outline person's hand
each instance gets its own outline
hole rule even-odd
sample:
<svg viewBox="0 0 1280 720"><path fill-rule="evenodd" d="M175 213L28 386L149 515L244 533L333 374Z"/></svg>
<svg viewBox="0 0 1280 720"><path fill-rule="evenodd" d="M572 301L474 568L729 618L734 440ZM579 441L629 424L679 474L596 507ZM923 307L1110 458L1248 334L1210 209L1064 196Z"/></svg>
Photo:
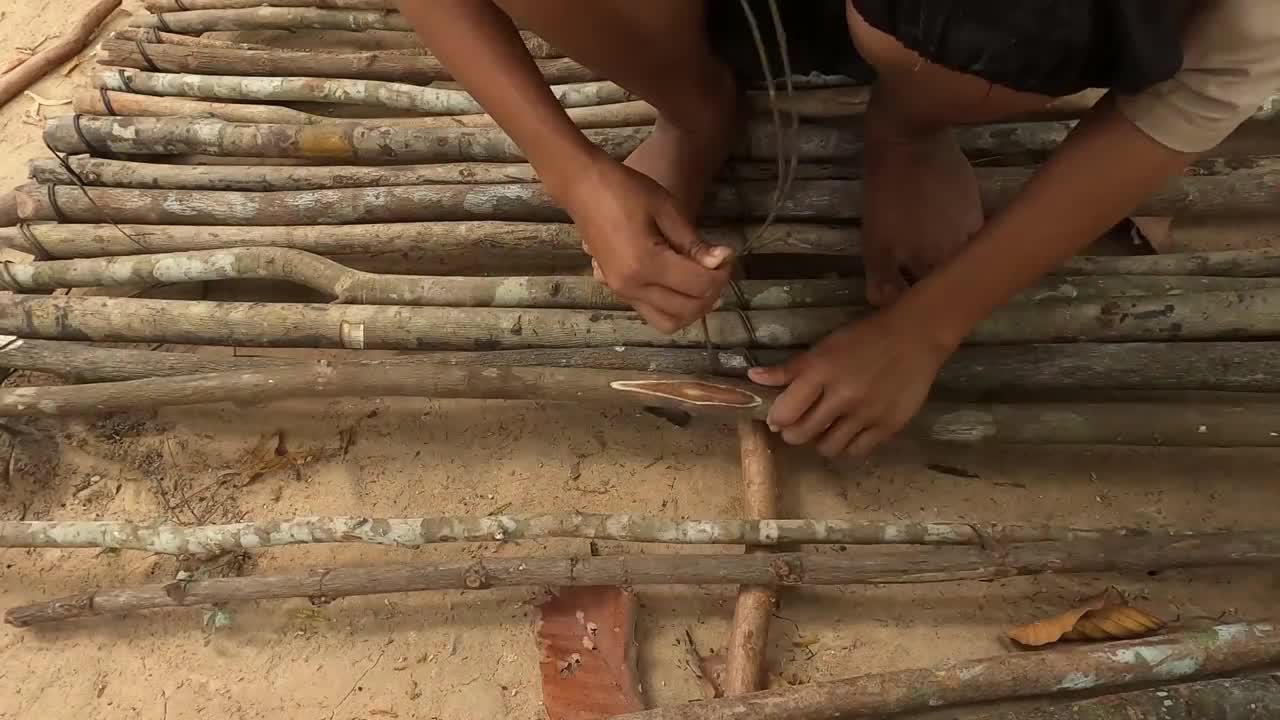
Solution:
<svg viewBox="0 0 1280 720"><path fill-rule="evenodd" d="M702 243L691 220L681 212L672 196L654 180L620 163L606 158L585 172L564 204L580 230L598 278L638 311L647 322L663 333L672 333L695 322L713 308L729 280L730 248Z"/></svg>
<svg viewBox="0 0 1280 720"><path fill-rule="evenodd" d="M941 365L954 349L930 338L924 326L887 309L835 332L809 351L780 366L752 368L748 375L754 382L768 386L788 386L774 403L766 422L791 445L815 443L818 451L827 458L845 454L862 456L904 427L921 408Z"/></svg>

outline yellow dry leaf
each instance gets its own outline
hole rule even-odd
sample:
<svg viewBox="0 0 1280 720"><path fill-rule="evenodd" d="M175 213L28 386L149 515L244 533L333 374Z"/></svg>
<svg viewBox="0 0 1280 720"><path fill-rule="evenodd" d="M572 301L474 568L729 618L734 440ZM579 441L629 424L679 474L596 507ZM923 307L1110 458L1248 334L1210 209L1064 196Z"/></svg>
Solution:
<svg viewBox="0 0 1280 720"><path fill-rule="evenodd" d="M1156 616L1129 605L1123 594L1114 587L1109 587L1101 593L1084 601L1079 607L1039 621L1010 629L1006 635L1022 646L1038 647L1064 640L1097 640L1137 638L1165 628L1165 623Z"/></svg>

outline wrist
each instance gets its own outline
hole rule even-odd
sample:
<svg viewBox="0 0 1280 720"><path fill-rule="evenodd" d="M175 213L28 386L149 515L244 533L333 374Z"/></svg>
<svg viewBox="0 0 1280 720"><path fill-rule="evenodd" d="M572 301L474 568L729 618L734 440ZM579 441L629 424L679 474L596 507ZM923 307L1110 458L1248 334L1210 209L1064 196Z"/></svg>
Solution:
<svg viewBox="0 0 1280 720"><path fill-rule="evenodd" d="M619 164L601 149L586 141L583 146L552 154L550 160L540 163L532 163L548 194L572 216L576 214L576 209L582 206L584 196L590 189L599 187L601 173L605 168Z"/></svg>
<svg viewBox="0 0 1280 720"><path fill-rule="evenodd" d="M940 289L933 287L927 281L912 286L892 305L884 310L892 320L943 355L949 355L957 350L979 321L966 319L974 313L963 312L965 296L961 293L947 293L944 288Z"/></svg>

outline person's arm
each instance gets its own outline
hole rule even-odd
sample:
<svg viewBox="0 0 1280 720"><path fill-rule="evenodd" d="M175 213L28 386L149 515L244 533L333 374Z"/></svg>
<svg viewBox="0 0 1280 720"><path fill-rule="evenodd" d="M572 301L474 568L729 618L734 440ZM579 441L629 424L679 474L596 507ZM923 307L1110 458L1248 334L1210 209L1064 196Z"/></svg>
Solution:
<svg viewBox="0 0 1280 720"><path fill-rule="evenodd" d="M400 0L400 10L434 54L520 147L551 195L575 220L608 285L658 329L670 333L691 323L711 309L728 279L726 249L704 246L669 194L656 183L607 156L576 128L545 83L511 19L489 0Z"/></svg>

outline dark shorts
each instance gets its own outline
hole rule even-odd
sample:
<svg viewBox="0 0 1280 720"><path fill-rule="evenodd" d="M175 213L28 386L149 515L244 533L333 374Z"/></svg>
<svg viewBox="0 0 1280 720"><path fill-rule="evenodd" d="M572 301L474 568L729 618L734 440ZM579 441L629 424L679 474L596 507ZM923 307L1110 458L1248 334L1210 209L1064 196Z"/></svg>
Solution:
<svg viewBox="0 0 1280 720"><path fill-rule="evenodd" d="M865 20L933 63L1017 90L1059 96L1090 88L1108 88L1129 94L1172 77L1182 65L1181 29L1192 0L852 0ZM844 0L777 0L794 74L841 74L864 80L875 75L854 50L847 31ZM763 81L761 61L739 0L709 0L708 24L713 44L745 82ZM781 76L780 54L767 0L750 0L776 76Z"/></svg>

